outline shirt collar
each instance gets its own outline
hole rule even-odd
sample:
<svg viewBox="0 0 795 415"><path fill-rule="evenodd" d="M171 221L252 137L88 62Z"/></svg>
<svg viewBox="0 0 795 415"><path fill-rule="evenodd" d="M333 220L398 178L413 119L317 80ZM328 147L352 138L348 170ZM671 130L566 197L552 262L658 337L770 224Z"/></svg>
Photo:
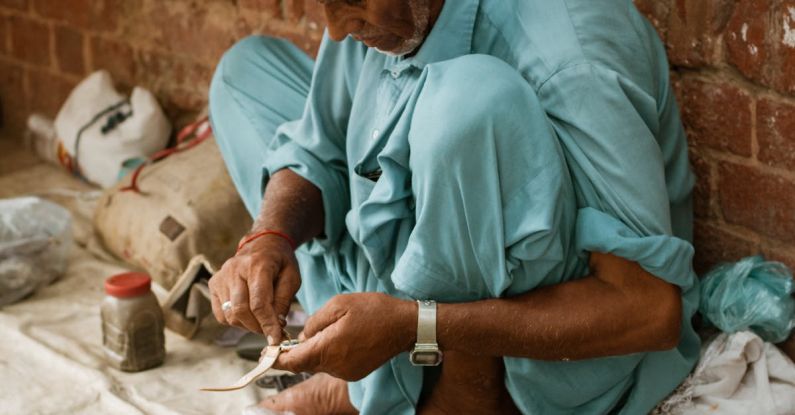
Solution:
<svg viewBox="0 0 795 415"><path fill-rule="evenodd" d="M384 69L404 68L412 66L422 69L429 64L443 61L469 54L472 49L472 44L475 21L480 0L446 0L442 10L430 33L421 46L418 53L409 58L397 57L388 57L385 62Z"/></svg>

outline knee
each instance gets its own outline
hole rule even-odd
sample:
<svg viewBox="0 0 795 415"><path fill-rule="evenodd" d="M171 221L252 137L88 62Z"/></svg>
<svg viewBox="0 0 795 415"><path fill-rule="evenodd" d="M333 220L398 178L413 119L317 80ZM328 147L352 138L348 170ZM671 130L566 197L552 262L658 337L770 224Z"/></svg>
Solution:
<svg viewBox="0 0 795 415"><path fill-rule="evenodd" d="M413 116L410 138L411 153L432 155L434 160L453 160L468 152L476 151L484 146L495 146L493 140L504 140L516 137L521 131L533 127L527 122L534 117L540 119L538 115L543 112L535 92L514 68L494 57L483 55L469 55L427 66L424 83L418 97Z"/></svg>
<svg viewBox="0 0 795 415"><path fill-rule="evenodd" d="M276 59L277 52L284 40L264 36L252 35L239 41L224 53L216 69L210 88L210 98L212 102L213 93L220 88L231 88L245 91L248 79L254 74L262 72L262 68L268 66L270 61Z"/></svg>
<svg viewBox="0 0 795 415"><path fill-rule="evenodd" d="M252 61L252 56L257 56L261 43L261 36L249 36L239 41L224 53L217 66L213 83L218 83L218 81L227 81L235 78L229 75L242 70Z"/></svg>

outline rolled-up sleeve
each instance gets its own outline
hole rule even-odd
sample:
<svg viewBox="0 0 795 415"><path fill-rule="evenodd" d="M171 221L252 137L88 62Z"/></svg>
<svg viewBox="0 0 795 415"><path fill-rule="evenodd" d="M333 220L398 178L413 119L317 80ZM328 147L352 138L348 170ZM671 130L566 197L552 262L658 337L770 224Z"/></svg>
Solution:
<svg viewBox="0 0 795 415"><path fill-rule="evenodd" d="M692 244L672 234L670 202L666 185L665 162L657 138L660 132L659 113L663 110L652 95L620 74L609 69L591 64L581 64L561 70L541 86L539 94L561 141L569 163L577 194L579 210L577 222L577 247L584 251L612 253L638 263L649 272L686 290L693 286L695 278L691 265L693 253Z"/></svg>
<svg viewBox="0 0 795 415"><path fill-rule="evenodd" d="M350 39L340 42L332 41L325 35L318 56L304 113L300 119L283 124L277 131L271 146L272 151L263 166L263 190L269 177L280 170L288 168L312 183L321 191L325 216L324 236L318 239L321 245L329 246L339 239L344 229L344 216L350 208L349 185L347 175L346 142L347 126L359 71L364 58L364 49Z"/></svg>

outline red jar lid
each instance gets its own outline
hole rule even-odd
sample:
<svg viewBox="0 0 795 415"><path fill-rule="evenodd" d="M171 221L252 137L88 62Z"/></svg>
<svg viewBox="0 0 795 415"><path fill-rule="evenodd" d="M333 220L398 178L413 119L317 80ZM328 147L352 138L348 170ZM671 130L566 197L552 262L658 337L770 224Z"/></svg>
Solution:
<svg viewBox="0 0 795 415"><path fill-rule="evenodd" d="M133 273L131 272L112 276L105 281L105 290L108 295L119 298L127 298L140 296L149 293L151 288L151 279L148 275L140 273Z"/></svg>

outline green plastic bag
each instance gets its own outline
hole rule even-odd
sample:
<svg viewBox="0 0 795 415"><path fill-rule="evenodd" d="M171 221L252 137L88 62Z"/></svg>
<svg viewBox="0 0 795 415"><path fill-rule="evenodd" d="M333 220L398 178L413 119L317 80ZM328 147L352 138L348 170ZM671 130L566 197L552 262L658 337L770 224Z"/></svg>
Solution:
<svg viewBox="0 0 795 415"><path fill-rule="evenodd" d="M768 342L778 343L787 339L795 324L795 300L792 296L795 285L791 272L784 264L766 261L760 256L746 258L734 264L723 265L709 272L701 282L701 302L699 310L706 319L724 332L730 333L750 329Z"/></svg>

